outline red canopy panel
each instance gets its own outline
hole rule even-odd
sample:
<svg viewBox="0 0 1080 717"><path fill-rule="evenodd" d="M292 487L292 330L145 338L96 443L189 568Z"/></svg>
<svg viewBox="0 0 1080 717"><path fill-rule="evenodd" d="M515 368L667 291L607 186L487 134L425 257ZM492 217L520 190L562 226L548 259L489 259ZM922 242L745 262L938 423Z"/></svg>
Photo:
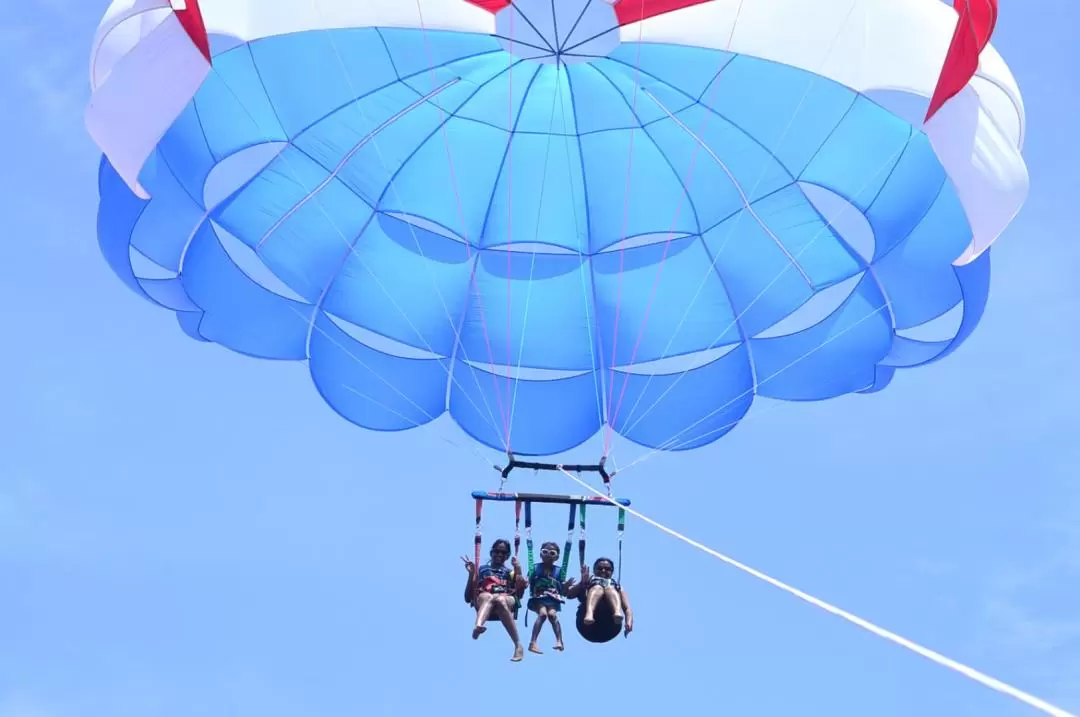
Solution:
<svg viewBox="0 0 1080 717"><path fill-rule="evenodd" d="M961 92L977 71L981 52L988 44L996 23L998 12L998 0L954 0L954 8L958 14L958 22L935 89L926 117L927 122L950 98Z"/></svg>
<svg viewBox="0 0 1080 717"><path fill-rule="evenodd" d="M194 44L209 62L211 58L208 36L199 5L199 0L171 0L171 4L178 20Z"/></svg>

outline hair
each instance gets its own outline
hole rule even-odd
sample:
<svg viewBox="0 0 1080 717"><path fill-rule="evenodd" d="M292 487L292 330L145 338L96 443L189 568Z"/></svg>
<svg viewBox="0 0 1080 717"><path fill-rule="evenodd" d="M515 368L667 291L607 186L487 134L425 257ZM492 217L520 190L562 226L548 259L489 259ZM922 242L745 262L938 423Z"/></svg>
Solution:
<svg viewBox="0 0 1080 717"><path fill-rule="evenodd" d="M596 571L599 565L603 563L608 563L611 567L614 572L615 565L614 561L609 558L605 557L600 557L594 561L593 566L593 570Z"/></svg>
<svg viewBox="0 0 1080 717"><path fill-rule="evenodd" d="M549 548L554 549L556 553L560 553L560 549L556 542L548 541L541 544L541 550Z"/></svg>
<svg viewBox="0 0 1080 717"><path fill-rule="evenodd" d="M500 546L505 547L506 552L509 554L511 550L511 546L509 541L505 539L501 538L494 541L491 546L491 551L495 550Z"/></svg>

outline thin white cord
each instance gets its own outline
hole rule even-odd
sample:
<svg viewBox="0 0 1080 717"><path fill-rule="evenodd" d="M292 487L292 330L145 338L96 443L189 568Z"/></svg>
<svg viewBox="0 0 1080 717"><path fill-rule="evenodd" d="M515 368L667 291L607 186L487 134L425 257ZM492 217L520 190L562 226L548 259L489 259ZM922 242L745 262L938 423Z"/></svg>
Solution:
<svg viewBox="0 0 1080 717"><path fill-rule="evenodd" d="M455 347L465 358L466 365L471 365L468 354L462 344L460 328L451 316L444 296L432 273L431 262L428 261L417 234L416 229L412 222L405 222L416 246L417 250L424 262L428 276L432 279L434 289L455 337ZM362 120L367 121L367 117L360 105L360 99L367 96L357 91L357 87L352 79L352 74L337 45L329 25L324 22L326 36L350 89L350 93L355 99L349 103L354 107ZM391 171L377 139L373 136L372 145L382 167L389 175L388 184L384 191L393 192L395 199L401 205L401 195L394 181L396 173ZM494 435L500 434L493 412L478 378L476 370L470 370L469 373L487 412L490 426ZM480 410L469 394L457 379L452 367L452 361L445 371L451 383L459 388L464 396L480 415ZM442 130L445 135L445 126L450 118L444 116L444 111L441 104L434 102L430 103L439 110L440 120L437 131ZM420 0L416 0L416 4L425 46L427 49L427 31L424 22ZM321 19L326 20L318 0L309 0ZM433 92L436 88L434 72L437 67L428 67L428 73L431 78ZM430 353L437 353L430 347L430 343L420 335L418 330L413 325L413 329L427 346ZM472 259L470 244L466 235L465 244L468 257ZM447 158L452 177L454 175L452 158L448 153ZM406 79L419 76L419 72L404 78L399 78L402 82ZM324 208L323 212L332 225L336 226ZM359 260L361 256L353 250L352 255ZM441 66L446 67L458 60L454 60ZM459 221L465 222L459 211ZM383 288L384 293L389 297L389 293ZM479 287L476 294L479 300ZM470 279L470 286L475 282ZM467 288L467 294L471 289ZM494 365L491 372L494 373Z"/></svg>
<svg viewBox="0 0 1080 717"><path fill-rule="evenodd" d="M641 90L651 98L668 116L675 124L692 138L700 148L705 150L726 175L740 196L744 208L751 216L765 233L770 237L787 259L790 265L794 266L810 289L814 290L814 283L805 270L798 262L796 258L758 214L749 198L739 182L723 160L691 129L683 122L646 87Z"/></svg>
<svg viewBox="0 0 1080 717"><path fill-rule="evenodd" d="M944 667L948 668L991 689L1014 698L1053 717L1078 717L1076 715L1012 686L876 625L853 614L786 584L671 529L631 508L622 506L565 469L559 470L583 488L618 507L623 507L627 513L683 542L704 552L752 576L838 617L909 650Z"/></svg>
<svg viewBox="0 0 1080 717"><path fill-rule="evenodd" d="M535 264L537 253L534 248L530 261L529 279L523 315L517 369L513 376L515 383L510 403L507 436L507 446L512 446L512 432L516 410L516 401L522 381L520 377L524 358L524 352L533 284ZM543 182L539 191L537 217L533 241L540 242L541 218L546 186L548 182L548 172L556 107L562 105L561 62L556 67L556 78L557 88L551 110L542 172ZM509 143L513 142L517 124L520 119L521 111L519 106L518 117L511 132L507 152L510 152ZM508 352L507 361L512 365L512 358ZM526 98L531 89L531 85L526 88ZM507 169L508 176L513 170ZM506 251L510 251L509 242ZM540 71L532 80L534 82ZM525 98L520 106L524 106Z"/></svg>

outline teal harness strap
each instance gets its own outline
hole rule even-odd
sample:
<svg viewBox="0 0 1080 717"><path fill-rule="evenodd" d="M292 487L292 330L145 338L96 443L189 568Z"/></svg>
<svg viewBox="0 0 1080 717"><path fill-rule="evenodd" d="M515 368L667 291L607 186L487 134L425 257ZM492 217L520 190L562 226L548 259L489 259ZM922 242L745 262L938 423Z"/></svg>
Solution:
<svg viewBox="0 0 1080 717"><path fill-rule="evenodd" d="M581 506L581 510L579 528L580 528L578 545L579 565L581 568L585 568L586 528L586 509L587 505L583 503Z"/></svg>
<svg viewBox="0 0 1080 717"><path fill-rule="evenodd" d="M561 582L565 582L568 570L570 557L570 551L572 547L576 519L577 505L572 503L570 506L568 524L568 533L563 554L562 562L559 575Z"/></svg>
<svg viewBox="0 0 1080 717"><path fill-rule="evenodd" d="M531 575L535 566L534 559L534 548L532 534L532 505L531 501L524 502L525 514L525 529L527 552L527 558L528 574Z"/></svg>
<svg viewBox="0 0 1080 717"><path fill-rule="evenodd" d="M524 504L525 514L525 529L527 553L527 575L531 578L535 567L534 556L534 547L532 535L532 502L527 500ZM525 627L528 627L528 608L526 602L525 619Z"/></svg>
<svg viewBox="0 0 1080 717"><path fill-rule="evenodd" d="M617 528L618 534L618 556L617 581L621 584L621 575L623 559L623 539L625 528L625 517L626 513L624 508L620 507L618 511L618 524Z"/></svg>

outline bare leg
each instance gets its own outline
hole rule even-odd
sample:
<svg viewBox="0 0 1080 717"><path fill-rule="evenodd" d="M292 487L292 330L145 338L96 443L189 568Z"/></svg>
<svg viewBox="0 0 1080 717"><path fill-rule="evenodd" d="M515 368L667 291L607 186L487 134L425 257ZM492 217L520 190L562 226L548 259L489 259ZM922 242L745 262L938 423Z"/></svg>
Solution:
<svg viewBox="0 0 1080 717"><path fill-rule="evenodd" d="M613 614L613 619L616 624L621 624L624 618L622 607L621 598L617 590L613 587L608 587L604 589L604 596L611 607Z"/></svg>
<svg viewBox="0 0 1080 717"><path fill-rule="evenodd" d="M485 624L489 616L493 606L493 595L489 593L479 593L476 598L476 606L477 616L472 635L474 640L486 631Z"/></svg>
<svg viewBox="0 0 1080 717"><path fill-rule="evenodd" d="M558 617L558 614L553 607L548 615L555 635L556 641L553 649L557 651L563 651L564 647L562 635L561 624Z"/></svg>
<svg viewBox="0 0 1080 717"><path fill-rule="evenodd" d="M528 650L536 654L543 654L539 648L537 643L542 627L548 616L548 609L542 605L537 608L537 618L534 625Z"/></svg>
<svg viewBox="0 0 1080 717"><path fill-rule="evenodd" d="M583 621L585 625L591 625L595 623L594 611L596 606L604 592L604 588L598 585L589 588L586 594L585 611Z"/></svg>
<svg viewBox="0 0 1080 717"><path fill-rule="evenodd" d="M500 620L514 644L515 648L512 661L516 662L520 661L523 657L524 650L521 644L516 624L513 615L512 608L514 597L501 594L498 599L494 602L496 614Z"/></svg>

